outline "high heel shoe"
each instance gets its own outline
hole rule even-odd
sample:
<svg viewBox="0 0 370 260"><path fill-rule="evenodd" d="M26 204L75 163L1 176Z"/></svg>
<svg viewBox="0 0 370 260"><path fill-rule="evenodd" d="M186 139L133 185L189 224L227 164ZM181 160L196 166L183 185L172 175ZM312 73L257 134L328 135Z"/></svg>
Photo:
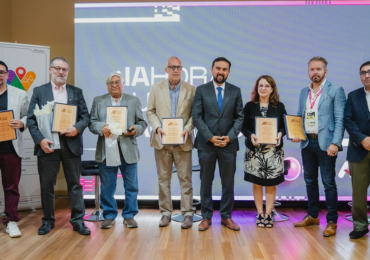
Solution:
<svg viewBox="0 0 370 260"><path fill-rule="evenodd" d="M265 214L265 216L264 221L265 219L264 226L267 228L273 228L273 220L270 214Z"/></svg>
<svg viewBox="0 0 370 260"><path fill-rule="evenodd" d="M258 213L257 219L256 222L257 227L264 228L265 226L264 220L265 222L265 220L263 216L265 214L261 213Z"/></svg>

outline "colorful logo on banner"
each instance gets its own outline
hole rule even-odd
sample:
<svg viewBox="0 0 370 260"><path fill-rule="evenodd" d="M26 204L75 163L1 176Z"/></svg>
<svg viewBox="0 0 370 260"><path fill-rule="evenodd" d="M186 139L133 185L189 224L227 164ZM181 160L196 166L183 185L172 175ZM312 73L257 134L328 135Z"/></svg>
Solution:
<svg viewBox="0 0 370 260"><path fill-rule="evenodd" d="M18 67L15 71L11 70L9 70L8 78L7 83L8 84L15 87L26 91L27 92L32 84L36 78L36 76L35 72L31 71L27 72L25 68L21 67Z"/></svg>

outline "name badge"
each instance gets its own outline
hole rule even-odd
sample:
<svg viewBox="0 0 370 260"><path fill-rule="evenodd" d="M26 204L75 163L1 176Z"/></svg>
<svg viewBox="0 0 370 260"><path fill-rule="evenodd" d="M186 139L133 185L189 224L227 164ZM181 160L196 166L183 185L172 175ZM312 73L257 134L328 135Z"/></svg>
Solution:
<svg viewBox="0 0 370 260"><path fill-rule="evenodd" d="M316 120L315 111L309 110L307 110L306 113L306 121L308 126L315 126L316 124Z"/></svg>

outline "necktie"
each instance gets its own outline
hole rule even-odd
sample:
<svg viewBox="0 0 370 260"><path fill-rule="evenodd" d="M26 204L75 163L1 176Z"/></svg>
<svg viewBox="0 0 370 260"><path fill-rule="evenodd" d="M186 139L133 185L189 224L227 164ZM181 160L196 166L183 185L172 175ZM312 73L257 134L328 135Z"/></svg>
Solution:
<svg viewBox="0 0 370 260"><path fill-rule="evenodd" d="M221 87L217 87L218 93L218 102L219 112L221 113L223 99L222 96L222 89Z"/></svg>

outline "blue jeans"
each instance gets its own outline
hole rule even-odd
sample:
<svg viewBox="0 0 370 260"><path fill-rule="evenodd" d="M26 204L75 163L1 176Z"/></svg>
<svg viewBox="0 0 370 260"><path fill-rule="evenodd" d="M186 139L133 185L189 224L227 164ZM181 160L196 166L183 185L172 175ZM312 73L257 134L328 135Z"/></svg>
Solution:
<svg viewBox="0 0 370 260"><path fill-rule="evenodd" d="M337 156L328 156L326 151L321 150L317 139L309 139L309 143L302 151L302 156L304 171L304 178L306 185L308 200L308 214L312 217L317 219L320 205L319 199L318 168L320 167L321 178L325 190L326 204L328 211L327 217L327 222L332 221L337 224L338 215L337 208L338 201L337 188L335 180L336 173L335 166Z"/></svg>
<svg viewBox="0 0 370 260"><path fill-rule="evenodd" d="M124 207L122 211L122 218L133 218L138 212L138 204L137 200L138 190L137 163L131 164L126 163L124 159L120 149L119 148L120 155L121 165L114 167L110 166L106 166L105 162L99 164L99 168L101 181L101 194L100 196L103 209L103 214L104 218L114 219L118 216L118 211L117 204L114 198L114 196L116 189L117 178L118 168L120 169L122 176L124 185L125 193L125 202Z"/></svg>

